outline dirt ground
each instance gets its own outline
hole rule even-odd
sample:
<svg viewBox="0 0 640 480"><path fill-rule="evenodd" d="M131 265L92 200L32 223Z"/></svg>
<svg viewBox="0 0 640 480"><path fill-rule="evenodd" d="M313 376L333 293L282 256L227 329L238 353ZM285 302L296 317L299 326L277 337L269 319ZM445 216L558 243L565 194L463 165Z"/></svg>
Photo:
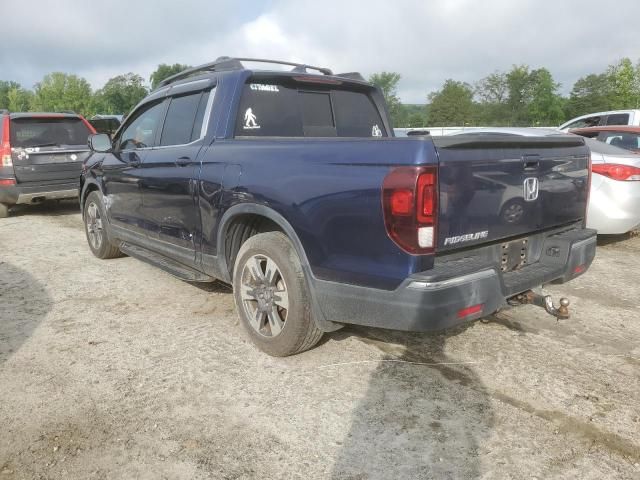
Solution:
<svg viewBox="0 0 640 480"><path fill-rule="evenodd" d="M185 283L130 257L102 262L89 254L76 205L25 207L0 222L0 479L277 479L281 478L384 479L639 479L640 474L640 237L601 240L596 262L587 274L570 284L547 288L554 295L566 294L572 301L572 320L559 323L536 307L523 307L439 336L349 327L332 334L312 351L285 359L269 358L251 346L238 323L230 290L222 285L200 287Z"/></svg>

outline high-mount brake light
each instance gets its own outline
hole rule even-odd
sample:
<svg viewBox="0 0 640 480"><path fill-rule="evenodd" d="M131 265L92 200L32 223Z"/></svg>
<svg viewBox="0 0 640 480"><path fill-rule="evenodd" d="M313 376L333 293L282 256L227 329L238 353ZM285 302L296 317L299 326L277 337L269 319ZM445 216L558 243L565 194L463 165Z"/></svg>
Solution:
<svg viewBox="0 0 640 480"><path fill-rule="evenodd" d="M415 255L433 253L435 249L437 218L437 203L438 191L436 167L399 167L394 169L384 178L382 190L382 198L385 227L390 238L405 251Z"/></svg>
<svg viewBox="0 0 640 480"><path fill-rule="evenodd" d="M337 85L341 85L343 82L339 80L329 78L325 78L320 76L314 76L311 75L307 76L294 76L293 78L295 81L307 83L324 84Z"/></svg>
<svg viewBox="0 0 640 480"><path fill-rule="evenodd" d="M592 172L605 176L614 180L623 181L640 181L640 168L628 165L604 163L592 164Z"/></svg>
<svg viewBox="0 0 640 480"><path fill-rule="evenodd" d="M8 167L13 166L11 151L10 138L10 118L8 115L4 115L2 123L2 142L0 145L0 167Z"/></svg>

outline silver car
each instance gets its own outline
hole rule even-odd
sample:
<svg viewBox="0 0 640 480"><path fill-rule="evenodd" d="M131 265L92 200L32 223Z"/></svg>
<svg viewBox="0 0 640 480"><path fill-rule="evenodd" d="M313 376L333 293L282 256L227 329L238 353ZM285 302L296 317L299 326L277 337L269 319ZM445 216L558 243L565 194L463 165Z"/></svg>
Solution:
<svg viewBox="0 0 640 480"><path fill-rule="evenodd" d="M622 234L640 228L640 155L631 152L593 139L584 138L591 151L592 167L592 177L587 218L587 227L595 229L601 234ZM566 135L557 129L521 128L488 128L473 128L453 134L457 135L474 133L503 134L533 136Z"/></svg>

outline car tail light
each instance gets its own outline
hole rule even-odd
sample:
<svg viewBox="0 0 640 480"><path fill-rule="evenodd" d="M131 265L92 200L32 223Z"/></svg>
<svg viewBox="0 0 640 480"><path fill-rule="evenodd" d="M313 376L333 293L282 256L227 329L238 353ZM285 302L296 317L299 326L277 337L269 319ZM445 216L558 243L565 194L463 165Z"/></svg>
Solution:
<svg viewBox="0 0 640 480"><path fill-rule="evenodd" d="M4 116L2 126L2 142L0 145L0 166L4 167L8 167L13 165L11 152L10 137L10 116Z"/></svg>
<svg viewBox="0 0 640 480"><path fill-rule="evenodd" d="M392 170L384 179L382 190L382 198L385 226L388 234L393 241L404 250L411 254L426 254L435 252L437 213L437 200L438 196L437 167L400 167Z"/></svg>
<svg viewBox="0 0 640 480"><path fill-rule="evenodd" d="M640 168L627 165L605 163L600 164L593 164L592 169L593 173L596 173L618 181L640 181Z"/></svg>
<svg viewBox="0 0 640 480"><path fill-rule="evenodd" d="M1 178L0 178L0 186L9 186L16 185L16 180L12 178L5 179Z"/></svg>

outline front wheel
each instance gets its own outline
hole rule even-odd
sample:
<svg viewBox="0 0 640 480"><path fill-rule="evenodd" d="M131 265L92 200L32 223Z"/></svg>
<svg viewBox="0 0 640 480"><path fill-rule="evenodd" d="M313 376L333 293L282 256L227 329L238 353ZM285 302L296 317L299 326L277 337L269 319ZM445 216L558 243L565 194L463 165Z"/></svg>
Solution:
<svg viewBox="0 0 640 480"><path fill-rule="evenodd" d="M102 197L98 192L94 191L89 194L84 205L84 217L85 231L90 250L97 257L101 259L108 259L118 257L122 255L118 247L111 244L107 235L104 209L102 201Z"/></svg>
<svg viewBox="0 0 640 480"><path fill-rule="evenodd" d="M302 352L311 348L321 339L323 332L317 328L311 314L309 291L300 260L290 240L282 232L267 232L250 237L241 247L236 258L233 277L234 299L243 325L255 345L269 355L282 357Z"/></svg>

